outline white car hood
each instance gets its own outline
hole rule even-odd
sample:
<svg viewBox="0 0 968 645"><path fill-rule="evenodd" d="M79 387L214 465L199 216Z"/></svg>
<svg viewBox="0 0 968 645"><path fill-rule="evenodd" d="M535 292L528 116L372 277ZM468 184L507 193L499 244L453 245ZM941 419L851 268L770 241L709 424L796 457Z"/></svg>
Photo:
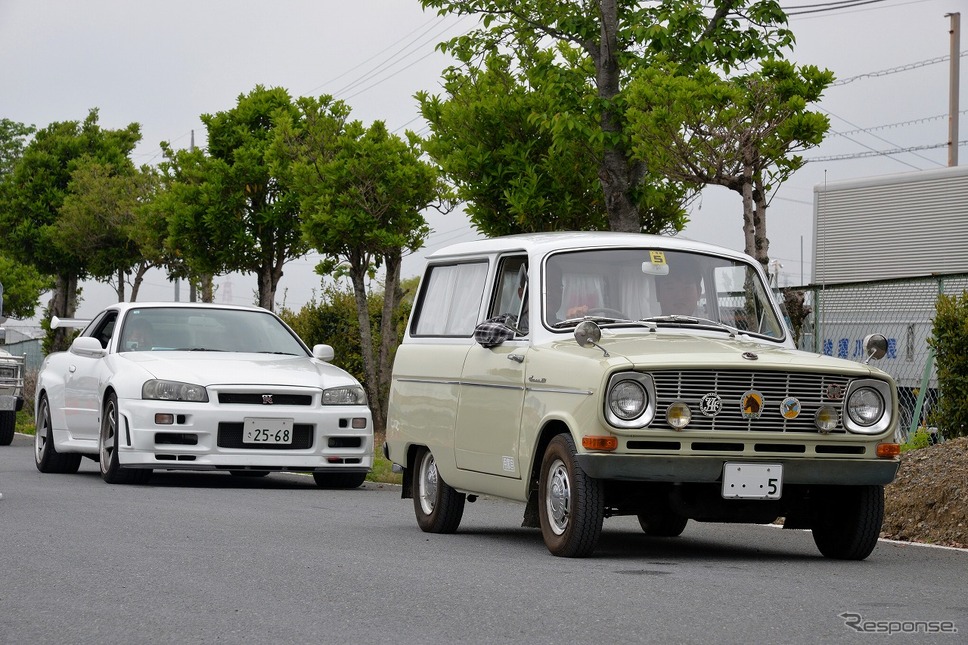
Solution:
<svg viewBox="0 0 968 645"><path fill-rule="evenodd" d="M302 387L325 388L357 383L357 381L342 370L330 364L304 356L284 356L268 354L249 354L239 353L159 351L155 352L128 352L117 355L120 359L144 370L152 378L185 382L205 386L224 384L247 385L281 385Z"/></svg>

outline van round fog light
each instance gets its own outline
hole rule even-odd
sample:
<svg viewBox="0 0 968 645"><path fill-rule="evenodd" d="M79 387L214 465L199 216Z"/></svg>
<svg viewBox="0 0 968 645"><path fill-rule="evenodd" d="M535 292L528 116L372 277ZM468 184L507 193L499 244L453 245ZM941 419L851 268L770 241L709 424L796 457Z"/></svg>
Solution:
<svg viewBox="0 0 968 645"><path fill-rule="evenodd" d="M691 411L688 405L681 401L677 401L669 406L666 411L666 421L671 427L677 430L681 430L687 426L691 421Z"/></svg>
<svg viewBox="0 0 968 645"><path fill-rule="evenodd" d="M839 420L839 416L835 408L828 406L823 406L817 410L815 417L815 424L819 431L824 434L831 432L837 427Z"/></svg>

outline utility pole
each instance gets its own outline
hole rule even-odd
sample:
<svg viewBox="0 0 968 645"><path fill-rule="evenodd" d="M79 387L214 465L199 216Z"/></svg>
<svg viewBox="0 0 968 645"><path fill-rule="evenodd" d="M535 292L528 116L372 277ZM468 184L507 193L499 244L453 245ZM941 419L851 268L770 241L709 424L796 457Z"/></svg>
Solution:
<svg viewBox="0 0 968 645"><path fill-rule="evenodd" d="M950 38L949 119L948 166L958 166L959 130L959 89L960 67L960 13L950 13L945 15L950 19Z"/></svg>
<svg viewBox="0 0 968 645"><path fill-rule="evenodd" d="M193 303L197 301L197 297L195 281L190 275L189 280L189 302ZM194 130L191 130L190 147L190 151L193 152L195 147L194 140Z"/></svg>

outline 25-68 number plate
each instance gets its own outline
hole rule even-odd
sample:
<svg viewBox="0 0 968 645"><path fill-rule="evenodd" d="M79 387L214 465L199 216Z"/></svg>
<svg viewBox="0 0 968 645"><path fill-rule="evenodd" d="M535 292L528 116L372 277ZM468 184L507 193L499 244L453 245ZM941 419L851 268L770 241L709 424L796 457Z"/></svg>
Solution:
<svg viewBox="0 0 968 645"><path fill-rule="evenodd" d="M781 464L724 463L722 498L759 499L780 499L782 492L783 468Z"/></svg>
<svg viewBox="0 0 968 645"><path fill-rule="evenodd" d="M243 434L243 443L250 444L291 444L293 440L293 419L267 418L255 418L249 417L244 419Z"/></svg>

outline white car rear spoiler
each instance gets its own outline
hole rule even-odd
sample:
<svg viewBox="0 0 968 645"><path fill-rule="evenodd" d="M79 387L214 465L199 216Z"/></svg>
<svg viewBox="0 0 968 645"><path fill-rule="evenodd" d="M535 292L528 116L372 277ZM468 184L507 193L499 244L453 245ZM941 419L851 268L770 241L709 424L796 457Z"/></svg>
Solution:
<svg viewBox="0 0 968 645"><path fill-rule="evenodd" d="M89 319L82 319L60 318L54 315L51 320L50 326L52 329L61 328L82 328L91 322Z"/></svg>

